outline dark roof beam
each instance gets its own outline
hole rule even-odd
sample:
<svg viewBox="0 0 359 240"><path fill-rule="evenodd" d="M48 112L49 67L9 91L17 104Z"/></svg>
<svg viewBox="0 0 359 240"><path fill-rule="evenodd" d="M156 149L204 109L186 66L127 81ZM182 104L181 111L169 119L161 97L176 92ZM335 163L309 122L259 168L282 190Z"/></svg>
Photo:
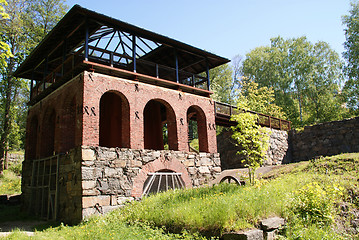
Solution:
<svg viewBox="0 0 359 240"><path fill-rule="evenodd" d="M126 52L122 39L120 32L121 31L117 31L121 45L123 52L124 55L128 55ZM127 58L126 59L127 64L129 64L129 62ZM120 58L119 62L121 60Z"/></svg>
<svg viewBox="0 0 359 240"><path fill-rule="evenodd" d="M114 30L113 33L110 39L107 43L104 50L108 50L107 49L113 39L114 35L115 37L116 32ZM103 56L104 52L103 52L100 57L101 59Z"/></svg>
<svg viewBox="0 0 359 240"><path fill-rule="evenodd" d="M150 46L140 37L138 37L139 40L150 49L151 49L151 51L155 50Z"/></svg>
<svg viewBox="0 0 359 240"><path fill-rule="evenodd" d="M133 34L129 34L132 35L132 41L130 37L125 34L124 35L130 42L132 42L132 52L133 52L137 53L135 54L138 58L139 57L141 56L136 52L138 51L133 51L133 48L139 47L138 46L136 43L136 36ZM142 48L139 49L145 53ZM125 42L124 43L128 46ZM130 46L129 49L131 49ZM135 57L134 55L133 57Z"/></svg>

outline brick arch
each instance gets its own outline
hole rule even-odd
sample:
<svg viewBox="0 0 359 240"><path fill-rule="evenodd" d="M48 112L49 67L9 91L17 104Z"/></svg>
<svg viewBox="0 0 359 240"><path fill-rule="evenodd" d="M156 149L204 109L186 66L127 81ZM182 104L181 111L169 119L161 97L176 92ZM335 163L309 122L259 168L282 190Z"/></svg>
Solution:
<svg viewBox="0 0 359 240"><path fill-rule="evenodd" d="M40 146L40 157L46 157L51 156L55 153L57 152L56 149L56 134L58 125L57 122L57 114L54 108L52 108L48 107L46 110L41 123L42 129L41 133Z"/></svg>
<svg viewBox="0 0 359 240"><path fill-rule="evenodd" d="M190 178L187 170L185 167L179 160L171 158L172 157L168 156L161 155L161 157L152 162L150 162L143 166L140 172L133 181L133 189L131 195L134 197L141 197L141 196L143 192L143 186L147 178L149 173L157 172L164 169L183 174L181 176L186 188L188 188L192 187L192 182Z"/></svg>
<svg viewBox="0 0 359 240"><path fill-rule="evenodd" d="M64 103L61 109L62 109L60 128L61 134L60 132L61 137L60 152L64 152L68 151L76 146L76 133L77 131L76 126L77 114L76 107L77 99L75 94L68 94L64 99Z"/></svg>
<svg viewBox="0 0 359 240"><path fill-rule="evenodd" d="M197 122L197 130L199 145L199 151L202 152L209 152L208 136L207 129L207 121L205 113L202 109L202 108L196 105L191 105L187 110L187 125L189 128L189 120L193 120Z"/></svg>
<svg viewBox="0 0 359 240"><path fill-rule="evenodd" d="M162 99L155 98L148 101L145 106L143 112L144 120L143 125L144 123L144 148L146 149L163 150L164 143L163 140L163 131L162 129L164 124L167 124L168 136L168 142L169 150L178 150L178 141L177 126L176 115L174 110L172 106L166 101ZM165 116L163 113L163 109L165 109Z"/></svg>
<svg viewBox="0 0 359 240"><path fill-rule="evenodd" d="M106 92L101 96L100 101L99 129L99 145L106 147L115 147L130 148L130 106L128 100L125 95L118 91L111 90Z"/></svg>
<svg viewBox="0 0 359 240"><path fill-rule="evenodd" d="M38 117L37 115L33 115L31 118L29 126L27 132L27 138L26 159L33 160L37 158L38 158L38 147L39 127L39 122Z"/></svg>

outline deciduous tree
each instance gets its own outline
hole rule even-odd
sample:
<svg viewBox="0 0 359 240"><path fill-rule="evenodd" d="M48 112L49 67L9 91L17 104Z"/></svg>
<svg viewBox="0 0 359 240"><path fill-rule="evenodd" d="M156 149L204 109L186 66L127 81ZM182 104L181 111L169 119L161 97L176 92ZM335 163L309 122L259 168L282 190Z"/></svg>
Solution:
<svg viewBox="0 0 359 240"><path fill-rule="evenodd" d="M14 78L13 74L15 70L29 53L35 45L39 43L65 13L66 7L63 0L9 0L5 8L9 18L1 22L0 31L1 32L0 41L4 42L10 46L11 56L5 59L7 66L0 71L1 81L1 86L0 90L1 100L0 117L1 125L0 148L0 174L6 165L6 153L9 147L19 147L24 138L25 130L25 126L26 104L23 102L27 100L28 86L26 80Z"/></svg>
<svg viewBox="0 0 359 240"><path fill-rule="evenodd" d="M357 115L359 114L359 2L351 2L351 8L348 15L343 16L343 23L346 26L345 31L346 42L344 43L345 51L343 55L346 61L345 69L345 73L348 78L345 84L344 89L344 94L346 95L348 107Z"/></svg>
<svg viewBox="0 0 359 240"><path fill-rule="evenodd" d="M298 126L339 119L343 116L345 109L341 107L340 85L343 81L342 71L342 63L337 53L325 42L320 42L313 44L306 39L306 37L287 39L288 40L279 37L271 39L271 45L263 47L256 48L247 54L242 66L242 74L258 83L260 87L266 86L273 88L275 95L275 102L278 106L282 107L288 118L292 122L294 126Z"/></svg>

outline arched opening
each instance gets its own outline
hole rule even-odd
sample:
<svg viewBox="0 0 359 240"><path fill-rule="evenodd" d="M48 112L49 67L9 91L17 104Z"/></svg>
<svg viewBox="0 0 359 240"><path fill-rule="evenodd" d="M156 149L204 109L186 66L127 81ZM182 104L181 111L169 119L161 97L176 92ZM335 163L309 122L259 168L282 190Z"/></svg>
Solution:
<svg viewBox="0 0 359 240"><path fill-rule="evenodd" d="M185 184L181 176L182 175L181 173L177 173L171 170L167 169L163 169L153 173L148 173L148 176L143 186L143 196L148 196L146 195L154 194L172 189L178 189L185 188Z"/></svg>
<svg viewBox="0 0 359 240"><path fill-rule="evenodd" d="M62 128L62 142L61 151L64 152L68 151L73 148L75 147L76 127L76 97L73 97L71 101L66 105L65 105L63 117Z"/></svg>
<svg viewBox="0 0 359 240"><path fill-rule="evenodd" d="M28 131L28 140L27 159L32 160L37 158L37 150L38 132L38 120L37 116L33 116L35 117L32 117Z"/></svg>
<svg viewBox="0 0 359 240"><path fill-rule="evenodd" d="M42 128L41 149L41 157L46 157L51 156L55 154L55 140L56 120L56 113L54 109L50 110L52 111L46 111L43 122L42 123Z"/></svg>
<svg viewBox="0 0 359 240"><path fill-rule="evenodd" d="M191 106L187 111L188 136L189 140L190 147L195 149L199 151L200 152L208 152L208 147L207 126L205 114L201 108L197 106Z"/></svg>
<svg viewBox="0 0 359 240"><path fill-rule="evenodd" d="M150 100L146 105L144 111L144 145L145 149L161 150L165 149L174 150L178 150L178 146L177 129L175 113L169 104L163 101L159 100Z"/></svg>
<svg viewBox="0 0 359 240"><path fill-rule="evenodd" d="M100 102L100 115L99 138L99 145L105 147L115 147L130 148L130 136L129 113L129 104L125 96L118 92L114 92L110 91L112 92L107 92L101 97Z"/></svg>

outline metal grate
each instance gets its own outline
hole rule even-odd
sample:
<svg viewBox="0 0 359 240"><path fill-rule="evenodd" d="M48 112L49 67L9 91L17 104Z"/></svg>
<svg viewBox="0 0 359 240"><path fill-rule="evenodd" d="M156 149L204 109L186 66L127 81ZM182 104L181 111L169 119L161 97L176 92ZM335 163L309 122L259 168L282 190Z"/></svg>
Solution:
<svg viewBox="0 0 359 240"><path fill-rule="evenodd" d="M56 220L57 214L57 203L58 189L59 155L51 157L42 159L34 160L33 163L31 189L30 208L30 212L36 215L41 218L49 220Z"/></svg>
<svg viewBox="0 0 359 240"><path fill-rule="evenodd" d="M144 185L143 192L142 196L146 196L150 194L157 194L155 193L166 191L170 189L180 189L185 187L184 180L183 182L182 176L181 178L182 173L168 172L158 172L154 173L148 173L148 177Z"/></svg>

